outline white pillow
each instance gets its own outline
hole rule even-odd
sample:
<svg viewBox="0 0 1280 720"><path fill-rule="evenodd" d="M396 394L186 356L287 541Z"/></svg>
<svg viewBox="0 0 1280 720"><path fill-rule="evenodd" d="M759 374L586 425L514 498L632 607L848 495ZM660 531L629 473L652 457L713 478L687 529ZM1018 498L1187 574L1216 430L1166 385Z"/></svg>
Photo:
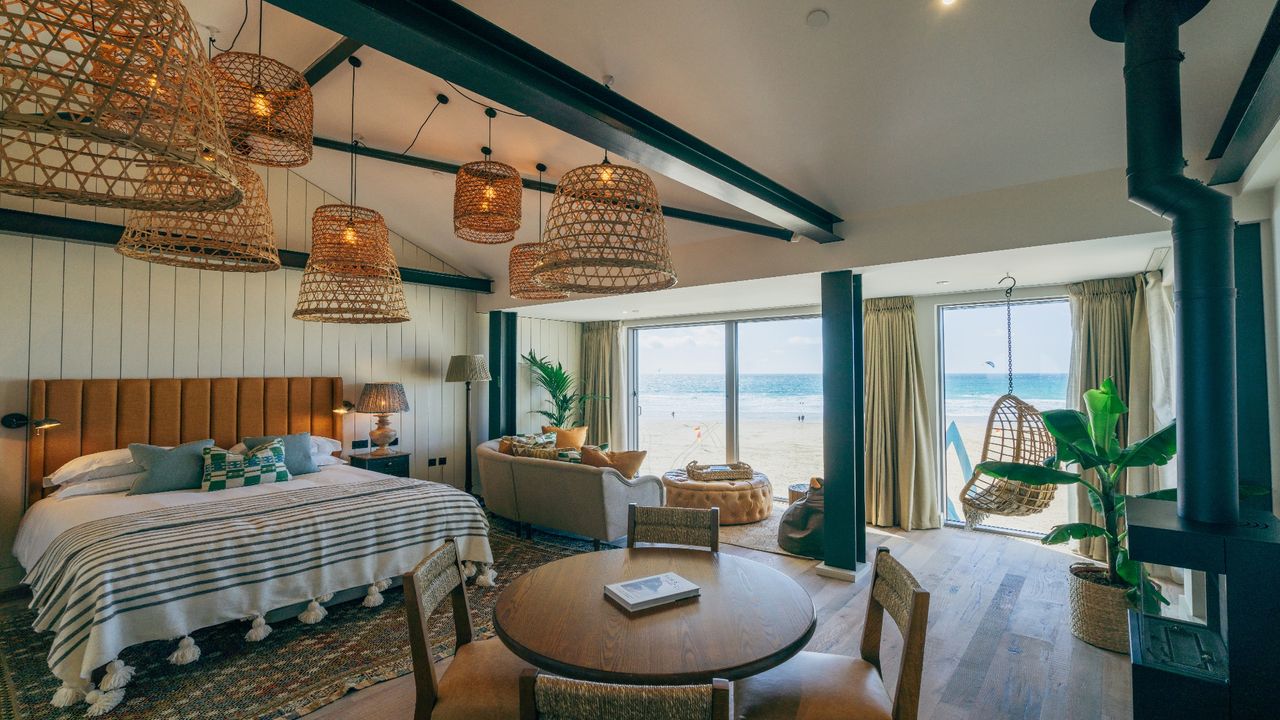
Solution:
<svg viewBox="0 0 1280 720"><path fill-rule="evenodd" d="M320 436L311 436L312 455L331 455L332 452L342 451L342 443L334 439Z"/></svg>
<svg viewBox="0 0 1280 720"><path fill-rule="evenodd" d="M84 455L66 463L44 479L44 487L54 487L66 484L122 475L138 472L141 468L132 461L132 457L128 448L123 448Z"/></svg>
<svg viewBox="0 0 1280 720"><path fill-rule="evenodd" d="M138 478L146 475L146 471L77 482L62 486L52 497L63 499L76 496L103 494L121 492L129 490Z"/></svg>
<svg viewBox="0 0 1280 720"><path fill-rule="evenodd" d="M229 453L237 455L245 455L248 451L247 446L243 442L237 443L227 450Z"/></svg>
<svg viewBox="0 0 1280 720"><path fill-rule="evenodd" d="M316 467L321 467L346 463L342 459L329 454L313 454L312 459Z"/></svg>

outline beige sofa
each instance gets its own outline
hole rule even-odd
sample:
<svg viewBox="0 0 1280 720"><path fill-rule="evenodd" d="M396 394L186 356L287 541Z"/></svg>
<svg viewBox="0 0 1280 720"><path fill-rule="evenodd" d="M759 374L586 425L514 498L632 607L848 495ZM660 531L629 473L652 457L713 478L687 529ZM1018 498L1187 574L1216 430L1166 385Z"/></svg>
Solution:
<svg viewBox="0 0 1280 720"><path fill-rule="evenodd" d="M482 443L476 450L481 488L486 507L497 515L519 522L589 537L598 542L607 542L626 536L628 505L662 506L664 498L664 487L659 477L646 474L630 480L615 470L557 461L511 456L498 451L498 441Z"/></svg>

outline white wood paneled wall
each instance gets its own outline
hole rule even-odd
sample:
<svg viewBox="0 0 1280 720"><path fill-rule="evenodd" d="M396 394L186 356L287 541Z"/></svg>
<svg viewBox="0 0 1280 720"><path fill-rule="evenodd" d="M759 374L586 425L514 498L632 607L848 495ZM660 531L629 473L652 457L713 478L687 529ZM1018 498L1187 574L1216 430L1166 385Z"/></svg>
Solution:
<svg viewBox="0 0 1280 720"><path fill-rule="evenodd" d="M562 363L565 368L580 381L581 323L525 317L518 317L517 322L517 354L522 357L532 350L539 356ZM517 433L531 433L540 431L544 418L534 411L549 408L547 392L533 385L529 364L518 360L517 369ZM475 419L476 437L479 441L488 435L488 384L481 384L474 399L477 409ZM488 338L488 313L477 313L476 318L477 352L487 354Z"/></svg>
<svg viewBox="0 0 1280 720"><path fill-rule="evenodd" d="M403 450L413 452L412 476L462 486L464 470L463 385L442 382L450 355L484 351L477 343L474 293L416 285L404 286L413 321L395 325L344 325L300 322L291 319L302 271L289 269L259 274L224 273L167 267L124 258L108 247L0 234L0 371L0 413L26 411L30 379L327 375L342 375L347 399L355 402L365 381L403 381L413 410L393 419ZM280 248L308 252L310 245L310 216L315 207L338 200L290 171L272 169L264 175ZM14 585L22 574L10 550L25 498L25 430L0 430L0 589ZM2 207L122 224L123 212L0 195ZM393 233L392 245L402 266L445 272L457 271L424 249ZM344 424L345 440L366 439L374 417L349 413ZM431 457L448 457L447 465L427 468Z"/></svg>

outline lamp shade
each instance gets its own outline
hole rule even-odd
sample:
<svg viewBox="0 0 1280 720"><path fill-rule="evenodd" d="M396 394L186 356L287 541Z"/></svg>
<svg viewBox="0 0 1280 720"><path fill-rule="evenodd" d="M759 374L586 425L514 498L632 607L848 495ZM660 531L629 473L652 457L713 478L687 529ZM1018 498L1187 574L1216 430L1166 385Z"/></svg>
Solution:
<svg viewBox="0 0 1280 720"><path fill-rule="evenodd" d="M533 278L533 271L541 260L545 248L542 242L536 243L523 243L512 246L509 256L509 295L514 299L564 299L569 297L569 293L543 287Z"/></svg>
<svg viewBox="0 0 1280 720"><path fill-rule="evenodd" d="M355 412L379 414L386 413L406 412L410 409L402 383L366 383L355 406Z"/></svg>
<svg viewBox="0 0 1280 720"><path fill-rule="evenodd" d="M231 151L201 39L180 0L30 0L0 4L0 163L0 192L74 203L135 209L222 210L238 203L242 195L231 162ZM167 162L186 169L187 182L165 186L165 193L141 195L150 167Z"/></svg>
<svg viewBox="0 0 1280 720"><path fill-rule="evenodd" d="M542 258L532 271L533 280L545 288L569 292L610 295L644 292L669 288L676 284L676 276L669 252L665 223L656 187L649 175L638 169L605 162L569 170L557 186L547 217Z"/></svg>
<svg viewBox="0 0 1280 720"><path fill-rule="evenodd" d="M510 166L496 161L486 160L464 164L457 170L454 203L454 224L456 237L479 244L501 244L512 240L521 223L522 182L518 172Z"/></svg>
<svg viewBox="0 0 1280 720"><path fill-rule="evenodd" d="M492 380L485 355L456 355L451 357L446 373L445 382L486 382Z"/></svg>
<svg viewBox="0 0 1280 720"><path fill-rule="evenodd" d="M410 318L399 269L389 242L388 230L381 214L369 209L350 205L331 204L318 207L313 215L312 248L305 268L293 317L300 320L350 324L407 322Z"/></svg>
<svg viewBox="0 0 1280 720"><path fill-rule="evenodd" d="M212 75L220 102L232 150L240 157L256 164L279 167L295 167L306 165L312 158L313 118L313 101L310 86L301 73L278 61L256 54L232 51L222 53L211 60Z"/></svg>
<svg viewBox="0 0 1280 720"><path fill-rule="evenodd" d="M276 245L273 224L261 180L256 172L245 163L235 160L237 176L244 191L244 201L231 209L218 211L182 212L162 210L134 211L127 218L123 235L116 245L117 252L128 257L160 264L211 270L241 272L259 272L277 270L281 265ZM152 168L148 175L160 186L181 181L189 174L183 168L165 164Z"/></svg>

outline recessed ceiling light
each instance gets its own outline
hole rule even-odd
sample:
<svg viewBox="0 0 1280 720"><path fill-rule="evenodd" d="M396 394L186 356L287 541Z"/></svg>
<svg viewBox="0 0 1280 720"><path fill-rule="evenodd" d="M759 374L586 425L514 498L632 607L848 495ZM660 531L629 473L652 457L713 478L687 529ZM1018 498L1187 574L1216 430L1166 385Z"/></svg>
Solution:
<svg viewBox="0 0 1280 720"><path fill-rule="evenodd" d="M810 11L806 17L806 25L812 28L818 28L826 26L830 20L830 14L824 9L819 8Z"/></svg>
<svg viewBox="0 0 1280 720"><path fill-rule="evenodd" d="M955 4L956 0L941 0L942 4L945 6L951 6Z"/></svg>

